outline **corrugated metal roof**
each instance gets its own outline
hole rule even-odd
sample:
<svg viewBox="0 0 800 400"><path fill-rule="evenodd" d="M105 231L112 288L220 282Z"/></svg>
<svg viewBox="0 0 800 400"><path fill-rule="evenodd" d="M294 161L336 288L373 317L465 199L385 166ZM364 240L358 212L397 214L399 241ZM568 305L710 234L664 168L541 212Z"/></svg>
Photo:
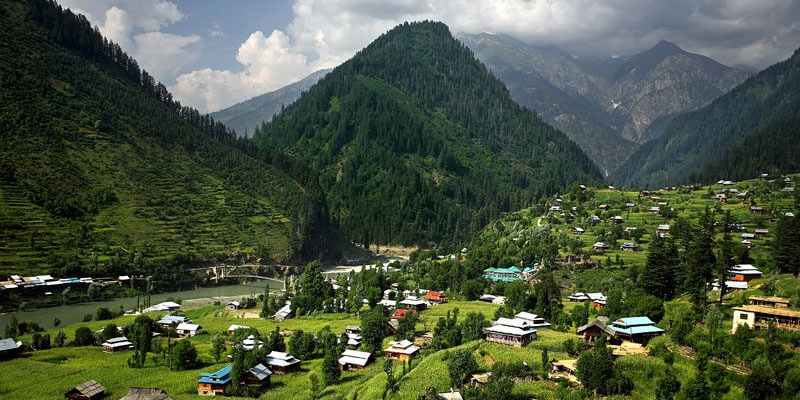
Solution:
<svg viewBox="0 0 800 400"><path fill-rule="evenodd" d="M267 367L262 364L257 364L248 371L253 374L258 380L263 380L270 376L273 373Z"/></svg>
<svg viewBox="0 0 800 400"><path fill-rule="evenodd" d="M18 349L19 346L17 344L14 340L10 338L8 338L0 340L0 351L5 351Z"/></svg>

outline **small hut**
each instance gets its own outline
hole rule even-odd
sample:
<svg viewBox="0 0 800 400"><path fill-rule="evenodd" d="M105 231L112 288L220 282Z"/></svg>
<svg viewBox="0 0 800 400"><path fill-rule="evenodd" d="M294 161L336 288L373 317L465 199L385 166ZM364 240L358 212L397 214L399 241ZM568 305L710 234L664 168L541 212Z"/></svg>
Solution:
<svg viewBox="0 0 800 400"><path fill-rule="evenodd" d="M105 394L105 388L93 379L76 386L64 394L65 398L71 400L90 400L101 399Z"/></svg>

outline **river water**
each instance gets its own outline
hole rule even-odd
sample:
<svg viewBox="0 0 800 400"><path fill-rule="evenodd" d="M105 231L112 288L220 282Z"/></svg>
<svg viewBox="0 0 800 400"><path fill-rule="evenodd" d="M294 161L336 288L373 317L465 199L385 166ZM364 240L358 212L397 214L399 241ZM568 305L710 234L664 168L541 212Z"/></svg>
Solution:
<svg viewBox="0 0 800 400"><path fill-rule="evenodd" d="M66 325L81 322L86 314L94 314L98 307L105 307L115 312L119 310L120 304L126 311L135 308L137 303L136 297L130 298L120 298L112 300L77 304L10 313L0 315L0 330L5 327L14 314L20 322L25 321L35 322L47 330L54 327L53 320L59 317L62 325ZM240 284L210 287L203 287L192 290L154 294L150 296L152 305L165 301L169 298L182 300L222 296L257 295L263 293L265 285L269 285L270 291L282 289L282 283L267 281L257 281Z"/></svg>

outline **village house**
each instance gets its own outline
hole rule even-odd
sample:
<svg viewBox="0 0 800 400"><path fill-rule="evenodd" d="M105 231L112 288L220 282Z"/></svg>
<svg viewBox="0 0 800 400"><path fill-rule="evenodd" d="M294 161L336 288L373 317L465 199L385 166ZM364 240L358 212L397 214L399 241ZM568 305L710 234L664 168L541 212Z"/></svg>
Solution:
<svg viewBox="0 0 800 400"><path fill-rule="evenodd" d="M290 318L292 313L291 308L291 301L287 301L285 305L278 310L272 317L273 321L279 322L284 320Z"/></svg>
<svg viewBox="0 0 800 400"><path fill-rule="evenodd" d="M421 311L426 309L428 304L424 301L416 299L408 298L399 302L399 308L410 310Z"/></svg>
<svg viewBox="0 0 800 400"><path fill-rule="evenodd" d="M516 314L514 318L519 319L526 321L528 321L533 328L539 328L550 327L551 325L550 323L546 322L544 318L532 313L522 311Z"/></svg>
<svg viewBox="0 0 800 400"><path fill-rule="evenodd" d="M735 333L738 327L745 324L751 328L758 328L762 329L767 328L772 325L779 329L796 331L800 331L800 311L790 309L781 307L771 307L760 305L745 305L747 306L734 307L732 326L732 333Z"/></svg>
<svg viewBox="0 0 800 400"><path fill-rule="evenodd" d="M650 207L648 210L649 213L655 215L659 214L660 210L660 208L655 206L654 207Z"/></svg>
<svg viewBox="0 0 800 400"><path fill-rule="evenodd" d="M549 209L550 212L559 212L561 211L561 207L559 206L553 205L555 206L551 206Z"/></svg>
<svg viewBox="0 0 800 400"><path fill-rule="evenodd" d="M198 324L188 323L183 323L179 324L176 328L176 332L180 335L184 337L193 337L203 332L202 327Z"/></svg>
<svg viewBox="0 0 800 400"><path fill-rule="evenodd" d="M348 349L344 351L338 361L341 371L351 371L360 370L367 366L372 360L372 354L366 352Z"/></svg>
<svg viewBox="0 0 800 400"><path fill-rule="evenodd" d="M754 232L755 232L755 236L758 238L762 238L768 236L769 231L766 229L757 228Z"/></svg>
<svg viewBox="0 0 800 400"><path fill-rule="evenodd" d="M746 240L755 239L755 234L753 233L743 233L740 235L743 240Z"/></svg>
<svg viewBox="0 0 800 400"><path fill-rule="evenodd" d="M512 319L504 318L500 318L492 323L494 324L484 329L484 334L486 341L522 347L526 345L531 341L536 339L537 331L530 322L517 318Z"/></svg>
<svg viewBox="0 0 800 400"><path fill-rule="evenodd" d="M16 342L11 338L0 339L0 360L6 360L10 359L15 358L21 353L21 342Z"/></svg>
<svg viewBox="0 0 800 400"><path fill-rule="evenodd" d="M587 293L582 292L578 292L566 297L570 302L601 301L604 305L606 301L606 296L599 292Z"/></svg>
<svg viewBox="0 0 800 400"><path fill-rule="evenodd" d="M661 235L666 235L670 233L670 225L666 224L659 224L657 228L657 232Z"/></svg>
<svg viewBox="0 0 800 400"><path fill-rule="evenodd" d="M656 326L654 322L644 315L639 317L631 317L621 318L613 322L610 327L615 331L615 338L621 339L646 345L649 340L653 337L659 336L663 334L664 330Z"/></svg>
<svg viewBox="0 0 800 400"><path fill-rule="evenodd" d="M601 210L608 210L609 206L606 204L602 204L597 207Z"/></svg>
<svg viewBox="0 0 800 400"><path fill-rule="evenodd" d="M627 202L626 205L627 208L632 208L636 206L635 203L631 202Z"/></svg>
<svg viewBox="0 0 800 400"><path fill-rule="evenodd" d="M385 358L405 362L410 362L412 358L419 354L420 348L407 340L400 341L391 341L389 347L384 350L384 354Z"/></svg>
<svg viewBox="0 0 800 400"><path fill-rule="evenodd" d="M238 301L229 301L226 306L226 310L233 311L238 310L240 307L240 302Z"/></svg>
<svg viewBox="0 0 800 400"><path fill-rule="evenodd" d="M592 249L596 251L603 251L608 249L609 247L606 243L602 242L596 242L592 245Z"/></svg>
<svg viewBox="0 0 800 400"><path fill-rule="evenodd" d="M447 303L448 299L444 294L444 293L436 291L430 291L425 294L424 299L432 303L439 304L443 303Z"/></svg>
<svg viewBox="0 0 800 400"><path fill-rule="evenodd" d="M725 280L725 288L726 292L730 292L736 290L744 290L748 289L748 283L745 281L741 281ZM712 290L716 291L720 290L719 280L714 280L711 285L712 286Z"/></svg>
<svg viewBox="0 0 800 400"><path fill-rule="evenodd" d="M415 310L403 309L398 309L394 311L395 312L391 315L390 319L394 320L398 320L406 317L409 313L413 315L417 312Z"/></svg>
<svg viewBox="0 0 800 400"><path fill-rule="evenodd" d="M576 376L577 366L577 360L558 360L552 361L552 370L548 375L548 379L555 379L562 378L568 381L572 386L576 386L580 385L580 382Z"/></svg>
<svg viewBox="0 0 800 400"><path fill-rule="evenodd" d="M749 213L755 215L760 215L764 214L764 211L762 207L754 206L750 206L749 209Z"/></svg>
<svg viewBox="0 0 800 400"><path fill-rule="evenodd" d="M232 336L234 335L236 330L243 329L250 329L250 327L248 326L239 325L235 324L231 324L227 330L227 334L230 336Z"/></svg>
<svg viewBox="0 0 800 400"><path fill-rule="evenodd" d="M518 280L525 280L523 270L521 270L515 266L512 266L508 268L495 267L491 267L484 270L483 276L485 279L489 279L495 282L512 282Z"/></svg>
<svg viewBox="0 0 800 400"><path fill-rule="evenodd" d="M609 327L603 321L595 320L578 328L575 332L587 343L592 344L603 335L606 335L609 339L613 339L615 336L615 331Z"/></svg>
<svg viewBox="0 0 800 400"><path fill-rule="evenodd" d="M599 216L593 215L591 218L591 220L592 224L596 224L601 222L601 218Z"/></svg>
<svg viewBox="0 0 800 400"><path fill-rule="evenodd" d="M634 243L630 242L625 242L618 248L622 251L627 251L632 252L638 250L638 245Z"/></svg>
<svg viewBox="0 0 800 400"><path fill-rule="evenodd" d="M268 368L276 375L283 375L289 373L300 371L301 360L300 360L293 356L284 352L272 351L266 357L265 361Z"/></svg>
<svg viewBox="0 0 800 400"><path fill-rule="evenodd" d="M748 282L754 279L760 278L764 274L751 264L735 264L729 271L729 275L731 280L738 281L743 281Z"/></svg>
<svg viewBox="0 0 800 400"><path fill-rule="evenodd" d="M201 373L201 378L197 381L198 385L198 390L197 388L198 395L212 396L223 395L225 389L231 382L231 378L230 374L232 369L232 365L229 365L214 373L209 373L205 372Z"/></svg>
<svg viewBox="0 0 800 400"><path fill-rule="evenodd" d="M120 337L112 338L105 341L102 345L104 353L114 353L120 351L129 350L133 348L133 345L126 337L122 336Z"/></svg>
<svg viewBox="0 0 800 400"><path fill-rule="evenodd" d="M142 311L146 313L149 312L161 312L165 311L172 312L180 310L180 304L173 302L167 301L169 302L163 302L147 308Z"/></svg>
<svg viewBox="0 0 800 400"><path fill-rule="evenodd" d="M583 228L578 227L574 227L572 228L572 232L573 234L577 234L579 235L584 233L585 232Z"/></svg>
<svg viewBox="0 0 800 400"><path fill-rule="evenodd" d="M260 388L264 388L270 385L270 379L272 372L265 366L260 363L254 366L245 372L240 383L246 386Z"/></svg>
<svg viewBox="0 0 800 400"><path fill-rule="evenodd" d="M452 391L452 389L451 388L451 392L447 392L437 393L437 399L440 400L463 400L463 398L460 392Z"/></svg>
<svg viewBox="0 0 800 400"><path fill-rule="evenodd" d="M143 388L131 387L128 392L129 393L119 400L173 400L165 391L159 388Z"/></svg>
<svg viewBox="0 0 800 400"><path fill-rule="evenodd" d="M64 398L71 400L94 400L103 398L105 395L105 388L93 379L76 386L65 393Z"/></svg>
<svg viewBox="0 0 800 400"><path fill-rule="evenodd" d="M250 350L262 348L264 346L264 342L258 339L253 335L250 335L242 341L242 348L247 351L251 351Z"/></svg>
<svg viewBox="0 0 800 400"><path fill-rule="evenodd" d="M162 318L157 321L158 325L165 329L172 326L176 326L182 323L191 323L191 320L184 316L173 315L167 314Z"/></svg>
<svg viewBox="0 0 800 400"><path fill-rule="evenodd" d="M620 216L614 216L612 219L614 223L615 223L619 224L624 222L624 219Z"/></svg>
<svg viewBox="0 0 800 400"><path fill-rule="evenodd" d="M742 245L749 249L753 249L755 246L750 240L744 239L741 242Z"/></svg>
<svg viewBox="0 0 800 400"><path fill-rule="evenodd" d="M748 299L748 305L763 306L768 307L789 309L792 306L789 300L785 298L774 296L750 296Z"/></svg>
<svg viewBox="0 0 800 400"><path fill-rule="evenodd" d="M377 304L382 306L385 308L389 309L393 309L396 307L397 301L395 300L382 299L382 300L377 303Z"/></svg>
<svg viewBox="0 0 800 400"><path fill-rule="evenodd" d="M716 194L715 199L717 202L724 203L727 201L727 197L726 194L722 193L718 194Z"/></svg>

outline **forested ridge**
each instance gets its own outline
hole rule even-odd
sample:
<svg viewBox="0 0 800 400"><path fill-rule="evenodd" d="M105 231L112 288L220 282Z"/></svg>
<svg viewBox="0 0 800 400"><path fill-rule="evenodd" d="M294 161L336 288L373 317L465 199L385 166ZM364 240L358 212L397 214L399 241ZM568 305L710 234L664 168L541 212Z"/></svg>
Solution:
<svg viewBox="0 0 800 400"><path fill-rule="evenodd" d="M446 25L433 22L404 23L381 36L351 59L336 68L276 118L257 129L254 139L258 146L283 150L307 162L317 174L333 220L350 239L371 243L421 244L430 241L458 244L503 212L524 207L542 195L553 193L574 181L593 181L601 178L596 168L577 146L564 135L512 101L506 88L459 42L452 37Z"/></svg>
<svg viewBox="0 0 800 400"><path fill-rule="evenodd" d="M621 184L629 184L658 186L699 181L706 183L722 179L737 179L753 177L763 172L797 172L797 153L790 150L797 147L799 134L796 128L800 110L800 49L788 59L772 66L754 76L707 106L699 110L678 116L667 126L663 135L657 139L646 144L629 159L616 173L612 180Z"/></svg>
<svg viewBox="0 0 800 400"><path fill-rule="evenodd" d="M3 227L0 266L4 272L9 269L52 272L56 274L95 275L135 272L151 266L180 274L179 266L248 254L278 261L319 257L325 248L336 252L339 236L329 226L323 197L310 171L292 159L236 138L235 133L210 117L174 101L168 91L115 44L105 39L85 18L46 0L4 2L0 10L0 41L0 123L3 127L0 152L0 221Z"/></svg>

